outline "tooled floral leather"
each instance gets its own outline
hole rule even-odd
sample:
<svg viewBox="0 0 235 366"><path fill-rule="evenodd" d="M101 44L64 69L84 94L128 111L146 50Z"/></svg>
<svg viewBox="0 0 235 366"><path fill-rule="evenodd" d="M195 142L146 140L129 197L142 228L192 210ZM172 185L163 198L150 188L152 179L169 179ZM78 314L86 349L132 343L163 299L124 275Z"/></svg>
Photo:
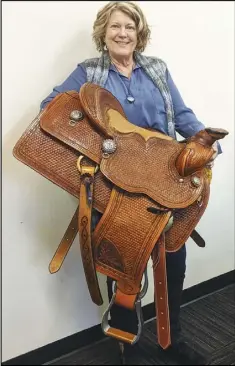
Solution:
<svg viewBox="0 0 235 366"><path fill-rule="evenodd" d="M117 246L109 240L103 238L96 250L96 257L99 262L103 263L108 266L110 266L116 270L120 271L121 272L125 272L124 261L118 250Z"/></svg>

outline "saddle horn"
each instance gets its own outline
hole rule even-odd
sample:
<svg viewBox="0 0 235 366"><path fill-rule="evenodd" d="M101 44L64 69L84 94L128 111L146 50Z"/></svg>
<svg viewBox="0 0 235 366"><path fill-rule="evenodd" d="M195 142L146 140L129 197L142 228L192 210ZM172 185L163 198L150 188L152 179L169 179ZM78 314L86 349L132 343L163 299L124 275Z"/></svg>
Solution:
<svg viewBox="0 0 235 366"><path fill-rule="evenodd" d="M215 128L206 128L200 131L195 135L182 142L186 142L186 145L176 160L176 168L181 176L185 177L201 169L207 165L210 161L215 151L212 146L216 141L221 139L228 135L228 131L223 129Z"/></svg>

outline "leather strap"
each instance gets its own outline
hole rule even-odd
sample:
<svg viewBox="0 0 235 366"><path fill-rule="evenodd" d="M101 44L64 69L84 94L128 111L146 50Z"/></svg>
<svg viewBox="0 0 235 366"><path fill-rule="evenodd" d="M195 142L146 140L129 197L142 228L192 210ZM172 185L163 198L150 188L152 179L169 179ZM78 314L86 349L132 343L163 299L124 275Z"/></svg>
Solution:
<svg viewBox="0 0 235 366"><path fill-rule="evenodd" d="M49 265L49 270L51 274L55 273L60 269L67 254L77 234L78 230L78 219L77 221L78 213L78 208L77 208L74 215L56 251Z"/></svg>
<svg viewBox="0 0 235 366"><path fill-rule="evenodd" d="M196 230L193 230L190 236L199 247L205 247L205 245L206 245L204 240Z"/></svg>
<svg viewBox="0 0 235 366"><path fill-rule="evenodd" d="M135 303L137 298L137 294L129 295L128 295L124 293L119 289L117 288L115 300L114 302L115 304L123 307L130 310L134 310L135 308Z"/></svg>
<svg viewBox="0 0 235 366"><path fill-rule="evenodd" d="M93 252L91 240L91 215L92 209L93 187L95 170L96 168L92 166L81 166L80 169L81 177L80 175L81 182L80 191L79 206L78 223L79 235L80 247L84 270L89 291L93 302L97 305L102 305L103 303L102 297L100 292L96 269L93 257Z"/></svg>
<svg viewBox="0 0 235 366"><path fill-rule="evenodd" d="M168 301L167 274L166 269L165 238L163 233L157 243L152 255L153 261L154 280L155 296L156 316L157 326L158 340L158 344L164 349L168 348L171 343L170 328L170 323Z"/></svg>

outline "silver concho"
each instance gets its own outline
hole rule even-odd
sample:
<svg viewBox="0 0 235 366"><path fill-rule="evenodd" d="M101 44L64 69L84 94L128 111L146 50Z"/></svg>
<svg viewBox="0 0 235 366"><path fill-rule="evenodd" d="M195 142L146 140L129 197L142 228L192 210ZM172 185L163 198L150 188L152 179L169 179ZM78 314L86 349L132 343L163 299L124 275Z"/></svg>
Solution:
<svg viewBox="0 0 235 366"><path fill-rule="evenodd" d="M199 187L201 183L201 181L199 177L195 176L193 176L191 180L193 185L197 187Z"/></svg>
<svg viewBox="0 0 235 366"><path fill-rule="evenodd" d="M73 110L70 114L70 125L74 126L76 123L77 122L83 119L84 117L83 113L81 111L77 110Z"/></svg>
<svg viewBox="0 0 235 366"><path fill-rule="evenodd" d="M103 155L104 157L108 157L108 155L114 153L116 150L117 146L115 141L111 139L107 139L103 141L102 147Z"/></svg>

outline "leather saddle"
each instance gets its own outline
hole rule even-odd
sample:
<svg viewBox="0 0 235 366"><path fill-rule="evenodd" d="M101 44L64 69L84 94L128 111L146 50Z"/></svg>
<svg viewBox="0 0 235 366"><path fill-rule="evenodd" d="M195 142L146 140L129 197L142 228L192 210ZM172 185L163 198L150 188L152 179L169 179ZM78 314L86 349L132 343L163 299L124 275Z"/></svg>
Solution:
<svg viewBox="0 0 235 366"><path fill-rule="evenodd" d="M212 146L215 141L223 138L229 133L222 129L206 128L189 139L179 142L159 132L145 129L132 124L128 121L118 100L108 91L94 84L85 83L79 92L73 91L59 94L33 121L15 145L13 153L16 158L79 199L79 205L64 236L49 265L50 272L54 273L59 270L79 230L80 248L88 287L92 301L99 306L103 303L96 272L104 274L114 280L113 297L102 319L102 329L106 335L131 344L136 343L141 335L142 327L141 300L146 293L148 285L146 265L152 255L153 262L158 343L165 349L171 344L169 317L165 253L179 250L191 235L202 247L204 242L195 229L207 206L209 198L211 173L206 167L214 152ZM110 308L114 303L137 312L138 322L138 334L132 334L110 326L108 320ZM94 209L103 215L93 231L91 228Z"/></svg>

